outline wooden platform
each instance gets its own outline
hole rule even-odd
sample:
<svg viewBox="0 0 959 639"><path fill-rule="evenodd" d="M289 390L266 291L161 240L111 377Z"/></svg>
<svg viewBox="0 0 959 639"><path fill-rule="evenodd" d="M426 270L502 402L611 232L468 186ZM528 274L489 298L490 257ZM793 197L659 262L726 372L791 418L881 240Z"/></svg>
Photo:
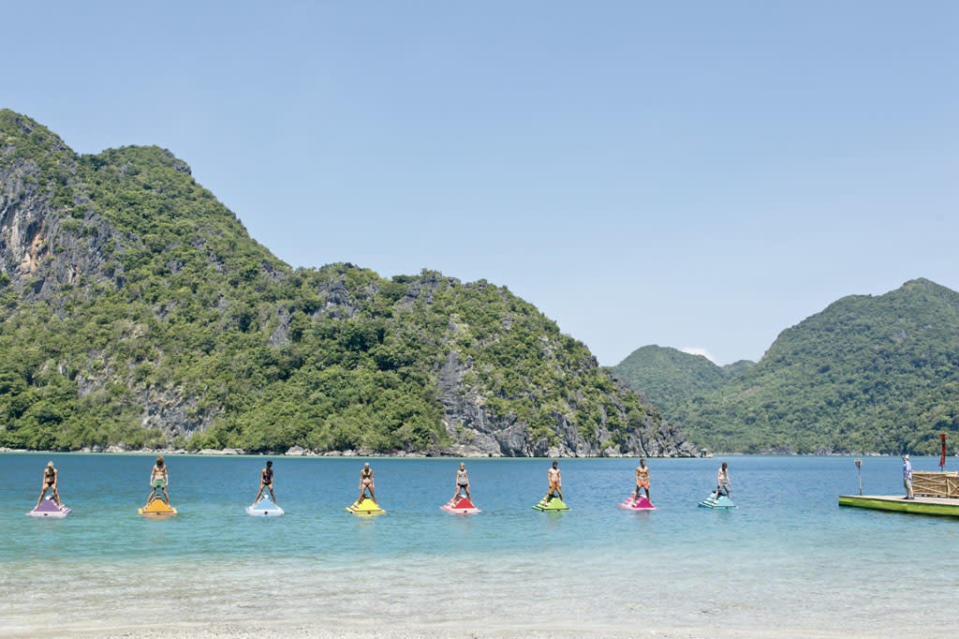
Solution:
<svg viewBox="0 0 959 639"><path fill-rule="evenodd" d="M909 514L954 517L959 518L959 499L917 496L912 500L908 500L899 495L839 495L839 506L863 508L898 512Z"/></svg>
<svg viewBox="0 0 959 639"><path fill-rule="evenodd" d="M913 471L913 485L914 493L918 496L959 499L959 472L955 471L937 472Z"/></svg>

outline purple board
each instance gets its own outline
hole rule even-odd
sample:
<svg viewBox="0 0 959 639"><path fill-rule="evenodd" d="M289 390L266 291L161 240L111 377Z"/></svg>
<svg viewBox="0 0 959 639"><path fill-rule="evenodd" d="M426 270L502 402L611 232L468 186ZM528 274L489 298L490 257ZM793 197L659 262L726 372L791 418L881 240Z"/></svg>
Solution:
<svg viewBox="0 0 959 639"><path fill-rule="evenodd" d="M53 499L48 497L38 506L26 514L29 516L37 517L62 518L71 512L71 509L67 507L58 507Z"/></svg>

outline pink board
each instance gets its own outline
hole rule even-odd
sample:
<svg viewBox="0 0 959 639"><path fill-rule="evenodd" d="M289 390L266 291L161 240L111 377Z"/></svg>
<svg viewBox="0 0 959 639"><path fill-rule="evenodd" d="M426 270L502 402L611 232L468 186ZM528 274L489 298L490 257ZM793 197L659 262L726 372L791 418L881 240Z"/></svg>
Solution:
<svg viewBox="0 0 959 639"><path fill-rule="evenodd" d="M464 515L475 514L481 512L480 509L476 508L469 499L462 497L455 501L453 500L440 507L443 510L452 514L460 514Z"/></svg>
<svg viewBox="0 0 959 639"><path fill-rule="evenodd" d="M619 508L629 510L639 511L642 510L655 510L655 508L646 497L640 497L634 500L634 496L630 495L623 503L619 504Z"/></svg>

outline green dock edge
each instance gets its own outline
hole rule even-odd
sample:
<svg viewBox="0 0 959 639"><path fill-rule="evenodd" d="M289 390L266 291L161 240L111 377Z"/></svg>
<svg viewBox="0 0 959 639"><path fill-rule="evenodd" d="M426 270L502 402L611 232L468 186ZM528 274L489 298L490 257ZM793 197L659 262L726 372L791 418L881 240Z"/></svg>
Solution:
<svg viewBox="0 0 959 639"><path fill-rule="evenodd" d="M854 507L897 512L909 514L950 517L959 518L959 505L936 504L911 501L896 501L857 496L841 495L839 499L839 507Z"/></svg>

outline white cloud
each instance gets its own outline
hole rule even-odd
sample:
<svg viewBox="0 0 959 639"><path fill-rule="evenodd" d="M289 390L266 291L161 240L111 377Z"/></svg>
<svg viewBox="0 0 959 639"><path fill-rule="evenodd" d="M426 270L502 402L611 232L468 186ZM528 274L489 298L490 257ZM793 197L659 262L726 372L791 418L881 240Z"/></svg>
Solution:
<svg viewBox="0 0 959 639"><path fill-rule="evenodd" d="M694 347L685 347L680 350L684 353L703 356L712 362L718 365L718 363L714 357L709 351L704 348Z"/></svg>

